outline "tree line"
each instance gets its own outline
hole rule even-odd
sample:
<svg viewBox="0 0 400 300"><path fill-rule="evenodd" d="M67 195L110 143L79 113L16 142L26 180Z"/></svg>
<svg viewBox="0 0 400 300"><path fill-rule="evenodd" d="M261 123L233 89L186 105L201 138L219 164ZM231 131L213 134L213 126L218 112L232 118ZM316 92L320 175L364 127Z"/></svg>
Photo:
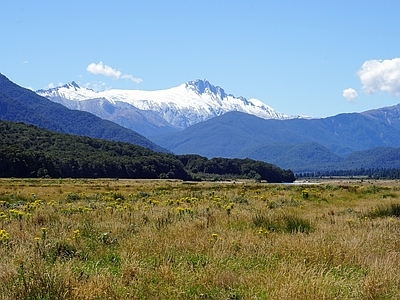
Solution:
<svg viewBox="0 0 400 300"><path fill-rule="evenodd" d="M291 182L295 180L293 172L289 170L285 170L264 162L247 159L208 158L195 155L175 155L168 153L155 152L149 149L128 143L108 141L86 137L57 133L26 124L6 121L0 121L0 177L24 177L81 178L146 178L150 179L163 178L190 180L198 180L212 176L230 176L238 178L246 178L271 182Z"/></svg>
<svg viewBox="0 0 400 300"><path fill-rule="evenodd" d="M373 179L400 179L400 169L396 168L358 168L360 169L339 170L325 171L307 172L295 174L297 178L309 178L332 177L365 177Z"/></svg>

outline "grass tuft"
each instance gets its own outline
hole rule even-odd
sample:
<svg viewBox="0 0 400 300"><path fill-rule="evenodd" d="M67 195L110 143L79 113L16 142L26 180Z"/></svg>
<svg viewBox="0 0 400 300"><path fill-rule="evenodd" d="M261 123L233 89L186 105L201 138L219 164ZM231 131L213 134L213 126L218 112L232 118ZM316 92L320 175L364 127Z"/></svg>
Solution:
<svg viewBox="0 0 400 300"><path fill-rule="evenodd" d="M400 203L392 203L384 205L379 205L365 214L366 217L375 218L394 217L400 217Z"/></svg>

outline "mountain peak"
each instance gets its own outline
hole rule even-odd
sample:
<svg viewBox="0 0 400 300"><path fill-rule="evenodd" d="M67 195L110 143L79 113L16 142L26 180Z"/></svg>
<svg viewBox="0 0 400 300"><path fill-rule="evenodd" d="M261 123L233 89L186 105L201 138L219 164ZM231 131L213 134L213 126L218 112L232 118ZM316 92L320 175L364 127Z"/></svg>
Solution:
<svg viewBox="0 0 400 300"><path fill-rule="evenodd" d="M62 85L55 87L53 87L47 90L45 89L40 89L35 92L40 95L44 93L52 92L56 92L59 91L60 88L64 88L75 91L78 91L78 89L81 89L79 85L74 81L71 82L63 85Z"/></svg>
<svg viewBox="0 0 400 300"><path fill-rule="evenodd" d="M70 82L72 83L68 83L62 86L62 87L67 88L71 88L76 90L80 88L80 86L74 81Z"/></svg>
<svg viewBox="0 0 400 300"><path fill-rule="evenodd" d="M198 79L196 80L187 82L186 84L186 88L194 90L196 93L200 95L209 92L207 93L212 93L218 95L222 98L226 96L225 92L221 87L212 85L207 79L202 80Z"/></svg>

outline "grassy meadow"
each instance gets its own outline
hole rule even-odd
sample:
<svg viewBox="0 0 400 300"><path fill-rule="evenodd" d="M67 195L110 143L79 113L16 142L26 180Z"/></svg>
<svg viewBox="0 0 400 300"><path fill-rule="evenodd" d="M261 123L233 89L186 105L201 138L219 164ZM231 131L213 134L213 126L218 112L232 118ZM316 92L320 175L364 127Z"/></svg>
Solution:
<svg viewBox="0 0 400 300"><path fill-rule="evenodd" d="M0 299L309 299L400 299L400 183L372 181L323 182L313 185L277 185L248 182L228 182L224 183L138 180L0 179Z"/></svg>

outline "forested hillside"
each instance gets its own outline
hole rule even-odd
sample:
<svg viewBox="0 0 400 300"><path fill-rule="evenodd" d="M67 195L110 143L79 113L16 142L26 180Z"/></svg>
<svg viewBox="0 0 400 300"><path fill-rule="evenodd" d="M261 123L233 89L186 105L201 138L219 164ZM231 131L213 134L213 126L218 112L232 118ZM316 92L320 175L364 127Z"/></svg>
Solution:
<svg viewBox="0 0 400 300"><path fill-rule="evenodd" d="M225 159L221 158L209 159L195 155L186 155L178 156L170 154L155 152L149 149L128 143L114 142L86 137L56 133L30 125L5 121L0 121L0 177L54 177L121 178L173 178L186 180L199 179L205 176L219 175L227 175L242 178L249 178L271 182L290 182L295 180L293 173L289 170L283 170L271 164L247 159Z"/></svg>
<svg viewBox="0 0 400 300"><path fill-rule="evenodd" d="M126 142L142 146L160 152L168 152L168 151L152 142L138 133L109 121L100 118L87 112L69 109L60 104L51 101L38 95L32 91L21 87L11 81L0 73L0 119L16 122L23 122L27 124L31 124L57 132L81 135L97 138L115 141Z"/></svg>

